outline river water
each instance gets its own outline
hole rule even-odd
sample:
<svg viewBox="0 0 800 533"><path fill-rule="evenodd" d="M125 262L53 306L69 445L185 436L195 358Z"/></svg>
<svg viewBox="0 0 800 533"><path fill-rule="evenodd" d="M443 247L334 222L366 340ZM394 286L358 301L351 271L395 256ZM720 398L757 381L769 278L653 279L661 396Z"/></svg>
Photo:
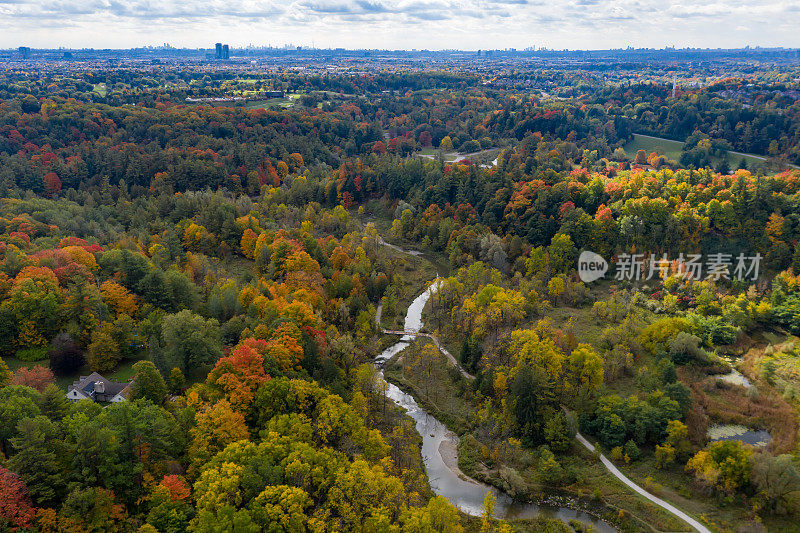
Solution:
<svg viewBox="0 0 800 533"><path fill-rule="evenodd" d="M463 512L475 516L481 516L484 496L490 491L494 493L496 499L495 518L512 519L535 518L538 514L565 521L576 520L592 526L601 533L613 533L617 530L605 522L587 513L564 507L515 502L510 496L491 486L472 480L459 477L445 462L440 450L441 443L448 441L454 444L458 443L458 437L443 424L417 404L413 397L389 382L385 395L403 409L415 421L417 430L423 438L422 454L430 485L434 493L445 497ZM435 282L414 300L409 307L405 320L404 331L413 333L419 332L422 326L422 310L437 286ZM405 335L399 341L382 352L375 360L379 368L411 343L413 336Z"/></svg>

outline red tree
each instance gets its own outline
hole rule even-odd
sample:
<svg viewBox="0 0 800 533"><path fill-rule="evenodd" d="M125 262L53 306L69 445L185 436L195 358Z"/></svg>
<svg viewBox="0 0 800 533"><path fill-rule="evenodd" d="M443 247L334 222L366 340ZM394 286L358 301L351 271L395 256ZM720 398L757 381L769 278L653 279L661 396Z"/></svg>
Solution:
<svg viewBox="0 0 800 533"><path fill-rule="evenodd" d="M189 486L183 477L178 475L166 475L159 484L168 490L172 501L187 501L191 495L191 492Z"/></svg>
<svg viewBox="0 0 800 533"><path fill-rule="evenodd" d="M60 179L57 174L53 172L48 172L43 178L43 182L46 191L49 196L61 190L62 186Z"/></svg>
<svg viewBox="0 0 800 533"><path fill-rule="evenodd" d="M11 384L27 386L35 389L41 393L48 385L55 382L55 378L53 373L50 369L43 366L36 365L31 367L20 367L14 374Z"/></svg>
<svg viewBox="0 0 800 533"><path fill-rule="evenodd" d="M419 136L419 141L422 146L427 147L431 146L432 144L432 138L431 134L427 131L423 131Z"/></svg>
<svg viewBox="0 0 800 533"><path fill-rule="evenodd" d="M31 503L26 485L21 479L19 475L0 466L0 526L4 522L8 523L13 527L28 527L34 518L36 510Z"/></svg>

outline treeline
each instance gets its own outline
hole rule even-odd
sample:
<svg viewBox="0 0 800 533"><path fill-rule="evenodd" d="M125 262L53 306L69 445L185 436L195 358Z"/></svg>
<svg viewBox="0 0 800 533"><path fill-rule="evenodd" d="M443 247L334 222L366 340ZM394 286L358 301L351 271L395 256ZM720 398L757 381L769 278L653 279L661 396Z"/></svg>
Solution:
<svg viewBox="0 0 800 533"><path fill-rule="evenodd" d="M735 82L721 82L704 89L680 91L676 98L671 97L671 86L650 84L635 85L603 90L591 100L602 105L609 115L626 119L632 131L684 141L697 131L707 135L713 140L726 141L733 150L783 158L795 164L800 164L798 128L800 121L800 106L796 95L799 88L790 89L779 85L749 86L746 80Z"/></svg>

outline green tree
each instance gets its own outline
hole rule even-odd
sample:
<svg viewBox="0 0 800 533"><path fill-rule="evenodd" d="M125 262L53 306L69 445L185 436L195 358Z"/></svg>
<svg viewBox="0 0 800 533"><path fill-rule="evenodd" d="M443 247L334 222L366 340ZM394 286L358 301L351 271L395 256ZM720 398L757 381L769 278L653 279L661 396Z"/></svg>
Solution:
<svg viewBox="0 0 800 533"><path fill-rule="evenodd" d="M128 523L128 517L123 505L115 503L114 494L110 491L96 486L83 489L75 489L66 497L60 515L81 525L83 530L93 532L121 533L130 530L133 525Z"/></svg>
<svg viewBox="0 0 800 533"><path fill-rule="evenodd" d="M0 449L7 457L9 439L16 435L18 423L24 419L34 417L40 414L38 404L41 397L40 393L30 388L17 385L11 385L0 389L0 419L2 423L0 427Z"/></svg>
<svg viewBox="0 0 800 533"><path fill-rule="evenodd" d="M186 385L186 381L183 372L178 367L173 367L170 372L169 379L169 393L176 395L181 394L182 390Z"/></svg>
<svg viewBox="0 0 800 533"><path fill-rule="evenodd" d="M167 388L163 378L155 366L151 361L140 361L131 366L135 373L132 386L132 399L140 398L149 400L156 405L160 405L163 401L167 394Z"/></svg>
<svg viewBox="0 0 800 533"><path fill-rule="evenodd" d="M800 474L794 464L794 459L791 455L785 454L774 457L763 451L752 455L752 469L751 482L768 510L775 513L782 513L789 512L795 515L800 509Z"/></svg>
<svg viewBox="0 0 800 533"><path fill-rule="evenodd" d="M42 414L46 416L54 422L59 422L70 412L70 403L66 398L63 390L51 382L44 390L41 394L41 398L39 402L39 406Z"/></svg>
<svg viewBox="0 0 800 533"><path fill-rule="evenodd" d="M218 322L214 319L206 319L188 310L183 310L175 314L168 315L164 318L162 328L162 337L164 341L164 350L166 358L184 371L191 370L216 362L222 354L221 337Z"/></svg>
<svg viewBox="0 0 800 533"><path fill-rule="evenodd" d="M19 474L25 483L34 502L41 506L54 507L61 501L66 485L65 451L59 428L49 419L43 416L22 419L17 426L17 436L10 439L15 452L8 462L10 469Z"/></svg>
<svg viewBox="0 0 800 533"><path fill-rule="evenodd" d="M123 357L119 346L114 336L114 329L112 324L108 323L104 323L92 333L91 342L87 349L87 361L91 370L97 372L105 372L115 369Z"/></svg>
<svg viewBox="0 0 800 533"><path fill-rule="evenodd" d="M0 388L1 388L11 383L12 375L13 375L11 371L8 366L2 358L0 358Z"/></svg>
<svg viewBox="0 0 800 533"><path fill-rule="evenodd" d="M572 432L564 412L559 409L546 418L544 425L544 432L545 440L550 448L553 452L561 453L566 452L569 448L572 442L574 436L574 432Z"/></svg>
<svg viewBox="0 0 800 533"><path fill-rule="evenodd" d="M632 440L628 440L623 447L623 451L625 455L631 461L636 461L641 458L641 452L639 448L636 443Z"/></svg>
<svg viewBox="0 0 800 533"><path fill-rule="evenodd" d="M102 418L98 417L76 428L71 436L74 444L74 451L72 455L72 471L75 475L73 483L85 488L100 486L116 491L121 495L130 494L134 488L135 477L141 470L140 465L126 463L123 449L124 443L116 432L110 428L105 426Z"/></svg>
<svg viewBox="0 0 800 533"><path fill-rule="evenodd" d="M554 273L565 273L576 267L577 252L571 236L559 233L552 237L550 246L548 246L547 251L549 259L549 263Z"/></svg>

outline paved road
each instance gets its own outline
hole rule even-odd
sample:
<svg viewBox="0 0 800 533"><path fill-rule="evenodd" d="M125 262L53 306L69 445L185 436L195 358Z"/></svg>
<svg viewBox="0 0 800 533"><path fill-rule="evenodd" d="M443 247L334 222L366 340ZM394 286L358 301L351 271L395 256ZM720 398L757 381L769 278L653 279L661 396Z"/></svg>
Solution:
<svg viewBox="0 0 800 533"><path fill-rule="evenodd" d="M713 533L708 528L687 514L665 501L651 494L638 485L633 482L626 476L609 460L604 455L600 454L599 457L604 466L616 477L633 490L657 505L663 508L684 521L690 525L700 533ZM595 447L584 437L580 433L576 433L576 439L591 452L595 452Z"/></svg>

